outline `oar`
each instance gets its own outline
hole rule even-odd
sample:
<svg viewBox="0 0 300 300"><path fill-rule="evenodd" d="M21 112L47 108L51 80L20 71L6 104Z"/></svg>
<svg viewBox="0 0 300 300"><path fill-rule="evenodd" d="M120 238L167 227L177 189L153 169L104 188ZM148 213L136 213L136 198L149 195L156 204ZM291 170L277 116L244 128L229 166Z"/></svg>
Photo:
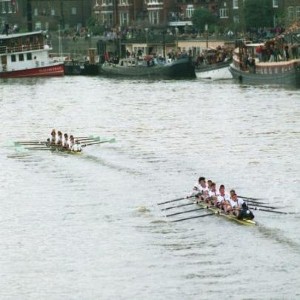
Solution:
<svg viewBox="0 0 300 300"><path fill-rule="evenodd" d="M98 144L105 143L114 143L116 141L113 137L113 139L104 141L94 142L89 143L81 145L82 147L86 147L86 146Z"/></svg>
<svg viewBox="0 0 300 300"><path fill-rule="evenodd" d="M214 213L210 213L208 214L198 216L194 216L186 218L176 220L170 221L173 222L178 222L191 219L199 218L208 216L216 214Z"/></svg>
<svg viewBox="0 0 300 300"><path fill-rule="evenodd" d="M262 209L258 207L248 207L253 210L257 210L261 211L274 213L281 214L294 214L290 212L285 212L272 210Z"/></svg>
<svg viewBox="0 0 300 300"><path fill-rule="evenodd" d="M188 210L184 211L171 214L166 215L166 217L168 217L181 214L187 213L191 212L205 209L205 207L201 207L203 208L198 208L190 210Z"/></svg>
<svg viewBox="0 0 300 300"><path fill-rule="evenodd" d="M85 136L77 137L77 136L73 138L79 140L83 140L92 139L90 140L95 139L100 139L100 137L99 136L95 136L91 135L92 136Z"/></svg>
<svg viewBox="0 0 300 300"><path fill-rule="evenodd" d="M238 195L238 197L242 198L243 199L251 200L256 201L265 200L260 198L247 197Z"/></svg>
<svg viewBox="0 0 300 300"><path fill-rule="evenodd" d="M240 198L244 200L245 201L250 202L248 203L262 204L270 204L267 202L265 202L253 200L245 199L238 196Z"/></svg>
<svg viewBox="0 0 300 300"><path fill-rule="evenodd" d="M14 142L15 146L22 145L42 145L48 143L45 141L46 142L42 141L37 141L35 142Z"/></svg>
<svg viewBox="0 0 300 300"><path fill-rule="evenodd" d="M276 209L280 207L269 206L263 205L262 205L255 203L250 203L250 205L256 205L254 206L259 207L265 208Z"/></svg>
<svg viewBox="0 0 300 300"><path fill-rule="evenodd" d="M180 207L188 206L196 204L196 202L190 202L192 203L183 204L175 206L164 208L160 209L163 211L172 209Z"/></svg>
<svg viewBox="0 0 300 300"><path fill-rule="evenodd" d="M46 147L36 147L32 148L24 147L24 149L29 150L49 150L52 148Z"/></svg>
<svg viewBox="0 0 300 300"><path fill-rule="evenodd" d="M15 143L38 143L41 141L37 140L30 140L26 141L15 141Z"/></svg>
<svg viewBox="0 0 300 300"><path fill-rule="evenodd" d="M193 194L192 196L188 196L184 197L171 200L163 202L157 203L157 205L160 205L169 203L178 201L191 198L195 197Z"/></svg>
<svg viewBox="0 0 300 300"><path fill-rule="evenodd" d="M79 138L75 137L74 139L80 141L88 142L89 141L96 141L94 142L99 141L100 141L100 137L90 138Z"/></svg>

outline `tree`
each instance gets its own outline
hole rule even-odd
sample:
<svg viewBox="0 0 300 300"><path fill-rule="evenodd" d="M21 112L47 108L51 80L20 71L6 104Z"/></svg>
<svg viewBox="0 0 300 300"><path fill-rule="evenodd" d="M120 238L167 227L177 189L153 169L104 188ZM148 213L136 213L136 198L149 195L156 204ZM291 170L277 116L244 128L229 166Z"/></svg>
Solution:
<svg viewBox="0 0 300 300"><path fill-rule="evenodd" d="M217 23L217 18L208 10L204 8L198 8L200 9L196 9L193 14L192 19L193 26L199 31L201 31L201 32L205 30L205 25L207 24L209 28Z"/></svg>
<svg viewBox="0 0 300 300"><path fill-rule="evenodd" d="M272 4L272 0L246 0L244 4L244 8L245 24L247 29L253 28L266 27L272 27L273 25L273 17Z"/></svg>

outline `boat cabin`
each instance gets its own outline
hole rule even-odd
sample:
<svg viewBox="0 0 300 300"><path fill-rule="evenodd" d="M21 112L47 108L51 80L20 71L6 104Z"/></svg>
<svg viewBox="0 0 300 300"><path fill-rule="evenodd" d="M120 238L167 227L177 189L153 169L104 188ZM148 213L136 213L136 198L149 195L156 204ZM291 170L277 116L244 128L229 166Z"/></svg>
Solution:
<svg viewBox="0 0 300 300"><path fill-rule="evenodd" d="M33 67L46 66L49 62L49 58L48 51L51 50L51 46L46 39L43 31L39 31L37 32L24 33L20 33L5 35L0 35L0 73L10 71L28 69Z"/></svg>

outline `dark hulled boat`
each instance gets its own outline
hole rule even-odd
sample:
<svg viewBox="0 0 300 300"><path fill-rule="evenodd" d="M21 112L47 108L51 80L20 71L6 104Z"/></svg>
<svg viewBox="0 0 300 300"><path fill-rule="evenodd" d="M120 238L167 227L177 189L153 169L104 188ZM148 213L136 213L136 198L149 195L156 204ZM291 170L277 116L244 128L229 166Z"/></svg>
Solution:
<svg viewBox="0 0 300 300"><path fill-rule="evenodd" d="M118 63L106 62L101 66L100 70L100 74L104 75L109 76L129 77L159 79L185 79L196 78L195 67L192 61L189 57L183 57L178 59L171 62L157 62L153 59L145 60L139 60L135 58L130 58L120 59Z"/></svg>

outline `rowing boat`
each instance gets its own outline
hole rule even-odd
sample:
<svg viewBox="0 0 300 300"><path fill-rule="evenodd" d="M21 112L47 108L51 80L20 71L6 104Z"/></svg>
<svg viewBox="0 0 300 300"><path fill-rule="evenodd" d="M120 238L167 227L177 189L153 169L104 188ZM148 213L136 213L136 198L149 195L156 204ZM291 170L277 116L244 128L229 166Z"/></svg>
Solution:
<svg viewBox="0 0 300 300"><path fill-rule="evenodd" d="M81 149L80 151L76 151L62 147L63 146L53 145L47 145L47 147L48 147L50 151L57 152L62 152L64 153L77 155L82 153Z"/></svg>
<svg viewBox="0 0 300 300"><path fill-rule="evenodd" d="M212 212L217 215L225 218L231 221L233 221L243 225L256 225L256 223L254 220L244 219L238 219L237 216L236 216L232 214L226 214L225 212L218 208L214 206L208 206L207 203L203 202L197 202L197 205L201 207L202 208L206 208L207 210Z"/></svg>

